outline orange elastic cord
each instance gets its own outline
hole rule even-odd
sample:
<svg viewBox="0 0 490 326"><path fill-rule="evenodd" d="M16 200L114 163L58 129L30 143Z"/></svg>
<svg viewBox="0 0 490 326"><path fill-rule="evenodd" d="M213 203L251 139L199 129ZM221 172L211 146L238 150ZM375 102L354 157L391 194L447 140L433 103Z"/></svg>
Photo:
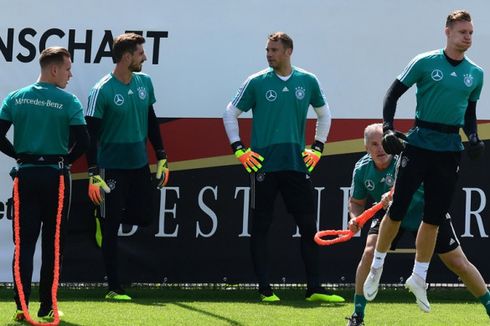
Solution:
<svg viewBox="0 0 490 326"><path fill-rule="evenodd" d="M330 245L350 240L354 235L355 233L350 230L324 230L316 233L314 237L314 241L319 245ZM366 210L355 219L356 222L360 230L366 222L374 216L377 212L383 208L383 204L380 200L380 202L374 205L370 208ZM327 236L337 236L332 239L322 239ZM394 188L390 192L391 196L393 194Z"/></svg>
<svg viewBox="0 0 490 326"><path fill-rule="evenodd" d="M27 322L35 326L57 326L60 322L57 303L57 292L59 281L60 240L62 214L63 209L65 186L63 172L61 169L59 180L58 206L56 219L55 240L54 272L53 282L51 291L52 299L52 306L54 313L54 321L46 323L41 323L33 320L29 314L28 307L27 307L20 274L20 201L18 185L18 177L15 177L13 186L14 208L14 236L15 242L14 265L14 277L23 313Z"/></svg>

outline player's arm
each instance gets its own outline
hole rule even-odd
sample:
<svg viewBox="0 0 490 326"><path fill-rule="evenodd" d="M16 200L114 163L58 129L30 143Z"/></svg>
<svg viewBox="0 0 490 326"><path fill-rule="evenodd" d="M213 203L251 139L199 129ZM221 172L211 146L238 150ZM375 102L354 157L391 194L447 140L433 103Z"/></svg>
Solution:
<svg viewBox="0 0 490 326"><path fill-rule="evenodd" d="M163 188L167 184L169 176L169 170L167 162L167 155L164 149L162 138L157 117L152 104L150 105L148 113L148 137L154 149L157 160L157 164L156 179L159 181L157 187L159 189Z"/></svg>
<svg viewBox="0 0 490 326"><path fill-rule="evenodd" d="M317 116L317 120L316 125L314 142L311 146L311 149L305 149L302 154L304 161L309 172L312 172L315 167L319 161L322 155L324 147L324 143L326 142L329 132L331 124L331 113L329 107L326 102L325 105L314 109Z"/></svg>
<svg viewBox="0 0 490 326"><path fill-rule="evenodd" d="M240 161L247 171L247 172L251 173L252 171L256 172L262 167L261 163L264 159L260 154L253 152L250 148L246 149L241 141L239 133L238 117L244 112L237 108L230 102L227 106L223 115L223 121L226 132L233 151L235 155Z"/></svg>
<svg viewBox="0 0 490 326"><path fill-rule="evenodd" d="M358 225L355 221L356 216L357 217L364 212L366 205L367 200L366 198L362 199L356 199L351 196L349 200L348 209L349 207L349 229L353 232L357 233L360 230Z"/></svg>
<svg viewBox="0 0 490 326"><path fill-rule="evenodd" d="M469 141L467 151L468 156L472 159L477 159L483 154L485 147L484 143L479 139L477 129L476 105L476 101L469 101L465 114L464 124L463 129Z"/></svg>
<svg viewBox="0 0 490 326"><path fill-rule="evenodd" d="M110 189L100 175L99 169L97 165L97 150L99 138L99 133L101 125L101 119L89 116L86 116L87 128L89 135L90 142L88 150L86 153L87 164L88 166L89 182L88 195L92 202L97 205L100 205L103 200L101 191L108 193L110 192Z"/></svg>
<svg viewBox="0 0 490 326"><path fill-rule="evenodd" d="M391 154L399 154L404 148L404 144L397 133L395 132L394 125L394 118L398 99L410 88L405 85L400 80L396 79L392 84L388 90L385 96L383 104L383 139L382 143L386 153Z"/></svg>
<svg viewBox="0 0 490 326"><path fill-rule="evenodd" d="M70 128L70 137L72 145L67 156L67 160L69 164L73 163L77 159L84 153L88 150L90 144L90 140L86 125L71 125Z"/></svg>
<svg viewBox="0 0 490 326"><path fill-rule="evenodd" d="M7 137L6 135L12 124L11 122L3 119L0 119L0 151L7 155L8 156L13 158L16 159L16 153L13 145Z"/></svg>

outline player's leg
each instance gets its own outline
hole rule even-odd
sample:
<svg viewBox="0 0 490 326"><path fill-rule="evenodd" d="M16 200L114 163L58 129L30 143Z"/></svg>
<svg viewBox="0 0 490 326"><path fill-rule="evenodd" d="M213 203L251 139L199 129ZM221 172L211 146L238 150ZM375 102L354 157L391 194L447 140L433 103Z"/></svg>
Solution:
<svg viewBox="0 0 490 326"><path fill-rule="evenodd" d="M484 280L481 274L478 270L466 257L459 243L459 241L452 225L450 216L447 213L447 217L444 223L440 226L435 250L444 264L461 279L472 295L479 299L484 306L488 315L490 316L490 293L487 288Z"/></svg>
<svg viewBox="0 0 490 326"><path fill-rule="evenodd" d="M449 209L458 178L459 166L461 154L458 152L429 152L425 156L428 169L424 179L424 192L425 200L423 221L420 226L417 236L416 243L416 253L413 271L411 276L406 281L406 287L415 295L417 304L422 311L426 312L430 312L430 305L428 301L426 291L427 287L426 280L429 264L433 254L436 242L439 225L443 224L446 218L446 213Z"/></svg>
<svg viewBox="0 0 490 326"><path fill-rule="evenodd" d="M159 200L159 192L157 191L156 184L152 184L151 174L148 164L146 167L127 171L131 174L128 179L128 193L125 208L122 219L122 224L136 225L144 227L151 225L156 217L158 216L157 207L157 200Z"/></svg>
<svg viewBox="0 0 490 326"><path fill-rule="evenodd" d="M274 204L278 191L275 173L263 173L259 172L250 174L251 186L251 228L250 249L255 272L259 286L259 292L262 301L267 302L279 301L279 298L274 294L269 282L269 270L268 233L273 220L273 210Z"/></svg>
<svg viewBox="0 0 490 326"><path fill-rule="evenodd" d="M348 326L355 326L360 325L363 323L367 301L363 293L363 285L366 278L369 273L371 264L373 259L380 219L378 218L372 220L372 225L367 236L366 243L363 254L356 271L355 283L354 306L354 311L352 315L348 320ZM372 233L374 222L375 224L376 233Z"/></svg>
<svg viewBox="0 0 490 326"><path fill-rule="evenodd" d="M317 231L315 212L315 205L313 191L313 186L308 174L304 173L289 171L278 172L278 180L281 193L288 210L293 216L301 234L300 244L302 257L305 268L307 280L307 290L305 295L306 301L314 301L333 302L337 303L346 301L341 297L328 292L321 286L320 277L320 247L315 243L314 238Z"/></svg>
<svg viewBox="0 0 490 326"><path fill-rule="evenodd" d="M40 201L38 195L40 187L39 183L37 183L36 172L29 168L23 168L18 171L19 208L20 244L20 254L19 265L21 282L27 306L29 304L29 300L31 289L31 283L33 268L33 258L36 244L40 231L41 226L40 205ZM14 277L14 297L18 310L22 310L17 285ZM14 259L12 267L14 267ZM13 275L15 275L13 268Z"/></svg>
<svg viewBox="0 0 490 326"><path fill-rule="evenodd" d="M118 237L118 232L122 217L127 192L128 176L125 170L106 170L102 171L105 181L112 180L114 185L111 189L111 193L105 194L105 199L100 208L102 236L102 250L108 283L108 292L104 298L111 300L127 301L132 299L125 292L121 285L119 275L119 260Z"/></svg>
<svg viewBox="0 0 490 326"><path fill-rule="evenodd" d="M393 197L393 202L381 223L373 260L370 271L364 283L363 290L366 299L370 301L374 299L378 292L379 282L381 278L385 258L388 251L400 228L401 222L405 215L412 200L413 195L416 191L422 182L423 172L425 168L424 158L419 153L420 150L412 146L407 145L406 150L402 152L398 162L394 196Z"/></svg>
<svg viewBox="0 0 490 326"><path fill-rule="evenodd" d="M42 205L41 216L42 214L42 262L40 274L40 284L39 288L40 306L38 313L39 317L55 318L52 305L52 287L54 278L55 246L55 241L56 221L59 203L59 171L46 166L39 175L44 185L44 190L39 195ZM71 181L68 173L66 170L64 184L65 190L63 194L63 212L60 227L60 264L57 268L61 269L63 233L67 219L68 208L71 189Z"/></svg>

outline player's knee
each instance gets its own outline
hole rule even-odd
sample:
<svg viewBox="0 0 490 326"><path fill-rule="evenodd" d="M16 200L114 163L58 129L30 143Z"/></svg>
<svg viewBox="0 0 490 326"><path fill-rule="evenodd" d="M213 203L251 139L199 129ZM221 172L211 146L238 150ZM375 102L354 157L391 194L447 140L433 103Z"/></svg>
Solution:
<svg viewBox="0 0 490 326"><path fill-rule="evenodd" d="M465 274L470 268L470 263L467 259L466 257L452 257L444 260L448 268L452 271L459 276Z"/></svg>
<svg viewBox="0 0 490 326"><path fill-rule="evenodd" d="M374 253L375 247L373 246L366 246L363 253L361 261L362 264L371 264L374 257Z"/></svg>

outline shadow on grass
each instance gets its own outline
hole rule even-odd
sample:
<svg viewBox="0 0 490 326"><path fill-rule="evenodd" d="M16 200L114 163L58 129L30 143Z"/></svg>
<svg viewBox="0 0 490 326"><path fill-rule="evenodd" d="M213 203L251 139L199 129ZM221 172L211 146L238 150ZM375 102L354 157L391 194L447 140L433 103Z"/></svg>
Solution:
<svg viewBox="0 0 490 326"><path fill-rule="evenodd" d="M211 312L188 305L183 303L179 303L175 302L173 304L184 309L202 314L215 319L219 321L222 321L227 323L230 325L238 326L245 325L241 323L236 321L219 315L215 313Z"/></svg>

